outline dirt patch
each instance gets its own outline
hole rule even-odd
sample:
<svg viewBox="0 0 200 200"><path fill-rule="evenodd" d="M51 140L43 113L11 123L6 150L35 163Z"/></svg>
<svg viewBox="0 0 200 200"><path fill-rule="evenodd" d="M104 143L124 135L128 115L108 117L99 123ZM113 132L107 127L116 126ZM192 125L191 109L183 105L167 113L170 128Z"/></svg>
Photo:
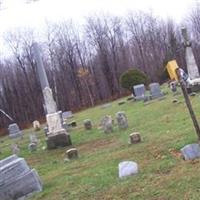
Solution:
<svg viewBox="0 0 200 200"><path fill-rule="evenodd" d="M169 149L170 154L174 157L179 158L179 159L183 157L182 156L181 152L175 149Z"/></svg>
<svg viewBox="0 0 200 200"><path fill-rule="evenodd" d="M102 149L106 148L105 149L113 147L119 144L119 141L117 139L113 138L111 139L99 139L90 141L85 143L78 146L79 151L82 152L87 152L91 151L90 152Z"/></svg>

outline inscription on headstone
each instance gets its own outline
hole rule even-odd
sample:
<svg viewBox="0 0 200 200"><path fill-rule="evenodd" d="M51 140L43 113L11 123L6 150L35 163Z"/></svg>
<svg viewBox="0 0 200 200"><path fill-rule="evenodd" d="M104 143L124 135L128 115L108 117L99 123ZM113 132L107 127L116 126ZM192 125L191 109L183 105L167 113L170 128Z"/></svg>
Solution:
<svg viewBox="0 0 200 200"><path fill-rule="evenodd" d="M29 195L35 192L39 192L42 191L42 185L39 177L37 173L34 169L31 170L24 159L23 158L19 158L15 155L14 155L0 161L0 199L3 200L16 200L22 198L24 198Z"/></svg>

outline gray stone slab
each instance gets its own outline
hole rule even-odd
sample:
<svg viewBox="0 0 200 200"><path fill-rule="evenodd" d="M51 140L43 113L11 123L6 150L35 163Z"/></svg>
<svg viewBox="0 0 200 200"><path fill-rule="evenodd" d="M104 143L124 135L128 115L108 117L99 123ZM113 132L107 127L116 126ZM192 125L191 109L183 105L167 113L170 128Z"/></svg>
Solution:
<svg viewBox="0 0 200 200"><path fill-rule="evenodd" d="M73 115L72 111L66 111L62 113L62 116L63 120L66 120L73 117Z"/></svg>
<svg viewBox="0 0 200 200"><path fill-rule="evenodd" d="M0 185L4 184L5 183L15 179L19 176L24 174L28 172L30 169L27 164L25 160L22 158L17 158L8 163L0 167Z"/></svg>
<svg viewBox="0 0 200 200"><path fill-rule="evenodd" d="M23 197L27 196L33 193L34 192L38 192L42 191L42 185L39 177L35 169L33 169L15 179L7 183L2 186L0 186L0 199L3 200L16 200Z"/></svg>
<svg viewBox="0 0 200 200"><path fill-rule="evenodd" d="M0 160L0 167L1 167L9 163L10 162L11 162L17 159L18 158L17 155L12 155L2 160Z"/></svg>
<svg viewBox="0 0 200 200"><path fill-rule="evenodd" d="M22 135L22 131L21 131L16 123L12 123L14 124L10 124L8 128L10 138L11 137L12 138L21 137Z"/></svg>
<svg viewBox="0 0 200 200"><path fill-rule="evenodd" d="M143 100L145 96L145 92L146 90L144 84L141 84L133 86L135 98L137 100Z"/></svg>
<svg viewBox="0 0 200 200"><path fill-rule="evenodd" d="M185 146L181 149L181 152L185 160L192 160L198 158L200 158L200 145L198 144L189 144Z"/></svg>
<svg viewBox="0 0 200 200"><path fill-rule="evenodd" d="M149 84L150 91L152 98L156 98L161 97L163 96L163 92L162 94L159 83L153 83Z"/></svg>
<svg viewBox="0 0 200 200"><path fill-rule="evenodd" d="M34 192L38 192L42 190L42 185L39 177L35 169L31 170L24 159L25 158L20 158L15 155L12 155L0 161L0 200L15 200L22 199L27 196L31 195Z"/></svg>

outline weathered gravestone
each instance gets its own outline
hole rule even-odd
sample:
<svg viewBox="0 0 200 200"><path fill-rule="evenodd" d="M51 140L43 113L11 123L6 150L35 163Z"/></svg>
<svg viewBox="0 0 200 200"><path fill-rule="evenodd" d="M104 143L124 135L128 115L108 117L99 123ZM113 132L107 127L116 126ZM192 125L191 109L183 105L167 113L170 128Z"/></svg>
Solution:
<svg viewBox="0 0 200 200"><path fill-rule="evenodd" d="M198 144L189 144L187 145L181 149L181 152L185 160L192 160L198 158L200 158L200 145Z"/></svg>
<svg viewBox="0 0 200 200"><path fill-rule="evenodd" d="M152 99L162 97L163 96L163 92L162 94L159 83L151 83L150 85L149 83L150 93L152 97Z"/></svg>
<svg viewBox="0 0 200 200"><path fill-rule="evenodd" d="M72 148L66 151L66 156L67 154L68 159L73 159L78 158L78 152L76 148Z"/></svg>
<svg viewBox="0 0 200 200"><path fill-rule="evenodd" d="M119 171L119 178L122 178L127 176L136 175L138 172L138 164L136 162L130 161L122 161L124 162L120 162L118 167Z"/></svg>
<svg viewBox="0 0 200 200"><path fill-rule="evenodd" d="M129 136L129 143L132 144L140 143L141 141L141 137L139 132L133 132L135 133L131 133Z"/></svg>
<svg viewBox="0 0 200 200"><path fill-rule="evenodd" d="M32 152L37 150L37 143L30 143L28 146L29 151L31 151Z"/></svg>
<svg viewBox="0 0 200 200"><path fill-rule="evenodd" d="M175 81L170 82L170 85L169 85L172 92L175 93L177 92L177 82Z"/></svg>
<svg viewBox="0 0 200 200"><path fill-rule="evenodd" d="M111 116L106 115L106 116L103 117L101 121L101 126L104 132L105 133L109 133L113 132L113 121Z"/></svg>
<svg viewBox="0 0 200 200"><path fill-rule="evenodd" d="M32 151L36 151L37 150L38 140L35 134L31 134L30 137L30 145L29 143L28 148L32 153Z"/></svg>
<svg viewBox="0 0 200 200"><path fill-rule="evenodd" d="M20 153L20 149L17 144L12 144L11 146L11 150L12 154L14 154L19 155Z"/></svg>
<svg viewBox="0 0 200 200"><path fill-rule="evenodd" d="M91 130L92 128L92 123L90 119L86 119L85 121L84 119L84 126L86 130Z"/></svg>
<svg viewBox="0 0 200 200"><path fill-rule="evenodd" d="M128 128L128 122L127 117L125 113L126 112L120 112L122 111L116 113L116 118L118 126L120 129L124 129Z"/></svg>
<svg viewBox="0 0 200 200"><path fill-rule="evenodd" d="M54 102L52 91L49 85L47 77L39 51L39 48L36 42L33 45L34 54L37 65L37 70L40 82L42 89L44 99L47 113L46 118L47 123L48 127L47 138L46 140L48 149L53 149L59 147L67 146L72 144L70 136L68 132L63 128L63 123L62 125L63 120L61 116L61 111L57 111L57 108L55 100Z"/></svg>
<svg viewBox="0 0 200 200"><path fill-rule="evenodd" d="M68 119L73 117L73 115L72 111L66 111L62 113L62 117L64 121Z"/></svg>
<svg viewBox="0 0 200 200"><path fill-rule="evenodd" d="M145 98L145 90L146 92L144 84L141 84L133 86L134 93L135 97L135 100L144 100Z"/></svg>
<svg viewBox="0 0 200 200"><path fill-rule="evenodd" d="M34 121L33 122L33 127L35 131L39 131L41 129L40 122L36 120Z"/></svg>
<svg viewBox="0 0 200 200"><path fill-rule="evenodd" d="M11 124L10 124L8 128L9 133L9 137L13 138L22 137L23 135L22 136L22 131L20 130L18 125L15 123Z"/></svg>
<svg viewBox="0 0 200 200"><path fill-rule="evenodd" d="M35 169L30 169L26 162L23 158L20 158L15 155L8 157L0 161L0 199L3 200L17 200L24 197L28 196L35 192L39 192L42 191L42 185L39 177Z"/></svg>

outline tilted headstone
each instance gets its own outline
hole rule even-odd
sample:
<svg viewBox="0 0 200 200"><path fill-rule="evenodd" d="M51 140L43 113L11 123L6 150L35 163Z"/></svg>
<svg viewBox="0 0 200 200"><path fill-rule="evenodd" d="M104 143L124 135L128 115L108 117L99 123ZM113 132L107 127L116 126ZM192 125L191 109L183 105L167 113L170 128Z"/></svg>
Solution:
<svg viewBox="0 0 200 200"><path fill-rule="evenodd" d="M90 119L86 119L85 121L84 119L84 126L86 130L91 130L92 128L92 123Z"/></svg>
<svg viewBox="0 0 200 200"><path fill-rule="evenodd" d="M122 161L124 162L120 162L118 167L119 169L119 178L122 178L127 176L136 175L138 172L138 164L136 162L130 161Z"/></svg>
<svg viewBox="0 0 200 200"><path fill-rule="evenodd" d="M109 133L113 132L113 121L111 116L106 115L106 116L103 117L101 121L101 126L104 132L105 133Z"/></svg>
<svg viewBox="0 0 200 200"><path fill-rule="evenodd" d="M55 100L54 102L52 91L49 85L46 73L43 64L42 59L40 55L39 48L37 43L33 43L34 56L37 66L37 70L42 90L46 108L47 113L46 118L47 123L48 127L47 138L46 140L48 149L51 149L59 147L67 146L72 144L71 141L69 133L63 128L63 120L61 115L61 111L57 111L57 106Z"/></svg>
<svg viewBox="0 0 200 200"><path fill-rule="evenodd" d="M20 158L15 155L8 157L0 161L0 199L3 200L16 200L30 195L35 192L38 192L42 191L42 185L39 177L37 173L34 169L31 170L24 159L25 158Z"/></svg>
<svg viewBox="0 0 200 200"><path fill-rule="evenodd" d="M40 122L36 120L34 121L33 122L33 127L35 131L39 131L41 128Z"/></svg>
<svg viewBox="0 0 200 200"><path fill-rule="evenodd" d="M145 97L145 92L146 90L144 84L141 84L133 86L134 93L136 101L137 100L143 100Z"/></svg>
<svg viewBox="0 0 200 200"><path fill-rule="evenodd" d="M22 137L22 132L19 128L19 126L15 123L11 124L10 124L8 128L9 133L9 137L13 138Z"/></svg>
<svg viewBox="0 0 200 200"><path fill-rule="evenodd" d="M163 96L163 92L162 94L159 83L151 83L150 85L149 83L150 92L152 96L152 98L156 98L161 97Z"/></svg>
<svg viewBox="0 0 200 200"><path fill-rule="evenodd" d="M116 118L118 126L120 129L124 129L128 128L128 122L127 117L125 113L126 112L120 112L122 111L116 113Z"/></svg>
<svg viewBox="0 0 200 200"><path fill-rule="evenodd" d="M192 160L198 158L200 158L200 145L198 144L189 144L187 145L181 149L181 152L185 160Z"/></svg>

